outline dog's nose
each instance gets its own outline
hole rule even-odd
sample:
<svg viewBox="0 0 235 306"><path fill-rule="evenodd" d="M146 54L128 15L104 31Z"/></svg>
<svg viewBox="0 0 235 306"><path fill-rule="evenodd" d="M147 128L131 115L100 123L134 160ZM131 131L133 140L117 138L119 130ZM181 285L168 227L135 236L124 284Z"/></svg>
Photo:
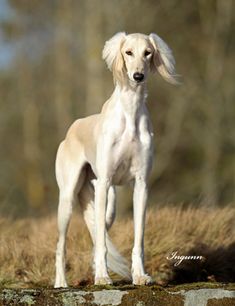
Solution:
<svg viewBox="0 0 235 306"><path fill-rule="evenodd" d="M133 77L135 81L139 82L143 81L144 77L144 74L142 73L137 72L135 73L134 73Z"/></svg>

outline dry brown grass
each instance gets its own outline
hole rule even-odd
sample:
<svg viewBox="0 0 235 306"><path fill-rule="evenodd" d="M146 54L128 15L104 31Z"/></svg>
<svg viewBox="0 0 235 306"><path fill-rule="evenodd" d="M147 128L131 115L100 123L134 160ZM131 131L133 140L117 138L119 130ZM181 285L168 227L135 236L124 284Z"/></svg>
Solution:
<svg viewBox="0 0 235 306"><path fill-rule="evenodd" d="M173 280L175 271L166 256L174 250L181 254L185 255L195 249L210 259L214 250L220 251L226 257L226 252L235 240L234 232L235 208L230 207L210 209L202 208L191 208L184 209L180 207L167 207L149 211L147 218L145 241L146 259L146 268L158 283L163 284ZM0 280L3 286L32 286L33 284L52 285L54 278L54 258L57 235L56 222L56 216L40 219L28 219L15 221L8 219L0 218ZM67 275L69 284L74 285L84 280L91 279L92 275L91 265L92 247L90 237L82 219L74 213L69 231L67 249ZM120 252L130 259L131 249L133 238L133 220L116 221L111 231L111 235ZM207 273L208 280L217 280L216 267ZM224 264L220 262L220 267ZM202 268L198 265L197 269Z"/></svg>

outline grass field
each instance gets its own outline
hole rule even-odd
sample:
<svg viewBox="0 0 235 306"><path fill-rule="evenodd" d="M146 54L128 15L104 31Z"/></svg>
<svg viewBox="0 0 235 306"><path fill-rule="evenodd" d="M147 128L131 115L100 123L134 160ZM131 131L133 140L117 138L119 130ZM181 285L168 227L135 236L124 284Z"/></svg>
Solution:
<svg viewBox="0 0 235 306"><path fill-rule="evenodd" d="M145 259L147 272L152 275L155 281L161 285L198 281L216 281L231 282L235 280L235 208L231 207L221 208L194 208L190 207L186 209L179 207L165 207L149 210L147 216L145 240ZM50 286L54 283L54 259L57 236L56 215L47 218L37 219L12 220L4 218L0 218L0 280L1 286L16 287L30 287L35 285ZM92 282L92 247L91 240L83 220L76 212L73 216L68 235L67 252L67 275L68 283L73 286ZM131 218L115 222L111 231L111 236L115 244L124 256L130 261L130 257L133 238L133 223ZM165 258L174 251L178 251L178 255L203 255L205 260L189 261L183 261L179 266L174 266L174 262Z"/></svg>

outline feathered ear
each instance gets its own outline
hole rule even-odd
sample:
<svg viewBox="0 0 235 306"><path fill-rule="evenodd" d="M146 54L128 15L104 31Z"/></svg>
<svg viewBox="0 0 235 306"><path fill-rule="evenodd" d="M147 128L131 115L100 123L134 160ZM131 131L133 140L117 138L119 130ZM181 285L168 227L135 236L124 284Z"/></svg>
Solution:
<svg viewBox="0 0 235 306"><path fill-rule="evenodd" d="M113 66L116 58L120 55L120 50L126 36L126 33L124 32L120 32L116 34L109 40L107 41L106 42L103 50L102 57L106 62L108 67L111 71L113 70Z"/></svg>
<svg viewBox="0 0 235 306"><path fill-rule="evenodd" d="M154 48L155 51L152 60L151 67L152 71L156 71L157 70L166 81L173 84L179 84L179 81L177 80L177 76L175 72L175 60L171 50L168 46L159 36L154 33L149 34L149 39Z"/></svg>

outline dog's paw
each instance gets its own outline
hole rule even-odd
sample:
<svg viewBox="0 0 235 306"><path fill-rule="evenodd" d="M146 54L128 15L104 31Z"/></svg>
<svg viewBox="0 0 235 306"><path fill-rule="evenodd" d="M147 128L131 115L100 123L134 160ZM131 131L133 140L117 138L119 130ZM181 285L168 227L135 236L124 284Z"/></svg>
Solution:
<svg viewBox="0 0 235 306"><path fill-rule="evenodd" d="M151 277L147 274L143 274L145 275L134 275L133 278L133 284L136 285L149 285L153 283L153 281Z"/></svg>
<svg viewBox="0 0 235 306"><path fill-rule="evenodd" d="M110 277L106 276L108 277L96 277L95 280L95 285L109 285L113 284L113 283Z"/></svg>
<svg viewBox="0 0 235 306"><path fill-rule="evenodd" d="M65 280L63 281L56 281L54 285L54 288L67 288L68 286Z"/></svg>

